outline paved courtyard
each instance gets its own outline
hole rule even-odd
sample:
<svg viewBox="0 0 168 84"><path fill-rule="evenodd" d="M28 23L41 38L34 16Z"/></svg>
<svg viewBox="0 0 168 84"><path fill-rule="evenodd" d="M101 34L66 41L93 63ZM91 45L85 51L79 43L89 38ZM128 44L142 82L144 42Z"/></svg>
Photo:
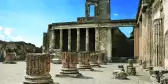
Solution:
<svg viewBox="0 0 168 84"><path fill-rule="evenodd" d="M61 84L152 84L149 82L151 82L146 72L141 69L137 67L137 76L128 76L128 80L122 80L114 79L112 73L115 68L117 68L117 65L120 63L115 63L113 64L103 65L102 64L103 68L93 68L97 71L79 71L85 76L82 78L56 78L55 75L56 74L60 72L61 65L59 64L51 64L51 70L50 74L51 74L54 80L54 82L59 82ZM17 62L17 64L4 64L0 63L0 84L23 84L24 77L26 72L26 63L24 62ZM125 66L128 64L124 64Z"/></svg>

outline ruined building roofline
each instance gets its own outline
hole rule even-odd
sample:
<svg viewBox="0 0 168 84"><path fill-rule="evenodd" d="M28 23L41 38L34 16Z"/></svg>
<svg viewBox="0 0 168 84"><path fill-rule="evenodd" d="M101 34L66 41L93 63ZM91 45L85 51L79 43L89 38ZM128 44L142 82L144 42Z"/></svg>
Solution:
<svg viewBox="0 0 168 84"><path fill-rule="evenodd" d="M137 13L136 18L136 19L138 23L138 18L142 15L140 13L142 6L142 0L139 0L139 4Z"/></svg>
<svg viewBox="0 0 168 84"><path fill-rule="evenodd" d="M80 23L76 21L74 22L67 22L53 23L48 25L51 26L56 26L63 25L67 25L80 24L98 24L98 22L93 21L91 22L86 22ZM115 20L103 21L99 23L116 23L130 22L136 22L136 19L121 19L119 20Z"/></svg>

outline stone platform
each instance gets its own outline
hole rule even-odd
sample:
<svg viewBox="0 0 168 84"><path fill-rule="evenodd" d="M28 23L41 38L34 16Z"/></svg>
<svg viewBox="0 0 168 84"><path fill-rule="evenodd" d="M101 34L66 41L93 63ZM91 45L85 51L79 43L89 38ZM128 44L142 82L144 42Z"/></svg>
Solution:
<svg viewBox="0 0 168 84"><path fill-rule="evenodd" d="M83 77L81 78L70 78L66 77L66 78L59 77L55 77L55 74L60 72L61 70L62 64L55 64L51 63L51 69L50 73L53 79L53 81L58 82L60 84L152 84L149 77L147 75L148 71L147 73L142 70L138 68L137 69L137 75L139 76L128 76L128 80L118 80L113 78L112 71L115 70L116 67L119 67L117 66L122 64L112 64L102 65L103 67L107 67L105 68L94 68L95 70L95 72L89 71L81 71L79 72L83 74ZM26 63L21 61L22 62L18 62L17 60L17 64L13 65L13 64L8 65L0 63L0 84L23 84L24 78L25 80L24 76L26 75L26 69L25 71L26 66ZM124 65L125 68L127 64L128 63L122 65Z"/></svg>

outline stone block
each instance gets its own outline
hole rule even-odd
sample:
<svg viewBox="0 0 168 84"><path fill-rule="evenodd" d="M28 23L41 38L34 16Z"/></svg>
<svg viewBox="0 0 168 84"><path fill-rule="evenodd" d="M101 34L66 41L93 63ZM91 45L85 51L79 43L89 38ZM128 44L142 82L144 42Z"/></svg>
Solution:
<svg viewBox="0 0 168 84"><path fill-rule="evenodd" d="M5 57L5 62L4 60L3 64L16 64L15 60L14 62L15 57L16 57L14 53L7 53Z"/></svg>
<svg viewBox="0 0 168 84"><path fill-rule="evenodd" d="M113 74L116 79L127 79L128 74L125 72L119 69L118 70L114 70Z"/></svg>
<svg viewBox="0 0 168 84"><path fill-rule="evenodd" d="M136 75L136 68L134 67L127 66L127 71L128 75Z"/></svg>
<svg viewBox="0 0 168 84"><path fill-rule="evenodd" d="M77 77L81 77L82 76L81 72L80 74L77 68L77 53L75 52L62 52L62 58L61 56L62 62L62 68L60 74L57 74L54 76L59 77L72 77L76 78Z"/></svg>

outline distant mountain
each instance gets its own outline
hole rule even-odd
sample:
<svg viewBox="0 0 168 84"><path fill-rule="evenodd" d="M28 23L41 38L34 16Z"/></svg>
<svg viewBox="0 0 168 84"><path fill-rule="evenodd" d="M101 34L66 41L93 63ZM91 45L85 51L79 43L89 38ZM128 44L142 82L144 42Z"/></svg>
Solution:
<svg viewBox="0 0 168 84"><path fill-rule="evenodd" d="M16 51L17 56L17 60L24 60L25 59L25 55L28 53L41 53L42 51L42 49L38 47L37 48L34 44L28 43L26 43L22 41L14 42L8 42L0 40L0 60L2 60L3 56L2 58L4 50L7 49L11 48L14 49L15 53Z"/></svg>

